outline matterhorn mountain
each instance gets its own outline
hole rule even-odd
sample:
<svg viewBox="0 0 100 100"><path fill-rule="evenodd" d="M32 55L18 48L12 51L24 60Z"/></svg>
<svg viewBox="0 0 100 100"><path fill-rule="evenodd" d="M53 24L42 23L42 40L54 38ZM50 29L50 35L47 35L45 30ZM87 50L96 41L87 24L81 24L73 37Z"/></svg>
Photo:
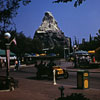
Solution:
<svg viewBox="0 0 100 100"><path fill-rule="evenodd" d="M38 28L37 33L47 33L53 31L51 32L61 33L60 29L59 29L56 21L53 16L50 12L46 12L44 18L43 18L41 26Z"/></svg>
<svg viewBox="0 0 100 100"><path fill-rule="evenodd" d="M64 34L60 29L58 26L57 22L53 16L51 12L45 12L45 14L43 18L42 23L36 31L34 37L35 39L39 39L41 42L43 46L43 48L54 48L56 46L63 46L67 43L67 39L64 35Z"/></svg>

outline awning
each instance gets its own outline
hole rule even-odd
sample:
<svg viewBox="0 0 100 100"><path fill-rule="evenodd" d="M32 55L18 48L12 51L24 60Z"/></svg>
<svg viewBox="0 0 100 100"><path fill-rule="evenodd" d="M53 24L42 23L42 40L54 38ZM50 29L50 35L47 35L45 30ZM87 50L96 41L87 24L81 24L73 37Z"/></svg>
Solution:
<svg viewBox="0 0 100 100"><path fill-rule="evenodd" d="M95 53L95 50L91 50L89 51L87 52L89 53L93 53L91 54Z"/></svg>
<svg viewBox="0 0 100 100"><path fill-rule="evenodd" d="M11 57L10 56L10 60L13 60L18 58L15 56ZM1 57L0 55L0 59L6 60L5 59L7 58L5 57Z"/></svg>
<svg viewBox="0 0 100 100"><path fill-rule="evenodd" d="M79 51L75 51L74 54L81 55L88 55L90 54L86 51L80 50Z"/></svg>
<svg viewBox="0 0 100 100"><path fill-rule="evenodd" d="M0 49L0 56L6 56L5 50ZM10 52L10 56L16 56L16 54L12 52Z"/></svg>

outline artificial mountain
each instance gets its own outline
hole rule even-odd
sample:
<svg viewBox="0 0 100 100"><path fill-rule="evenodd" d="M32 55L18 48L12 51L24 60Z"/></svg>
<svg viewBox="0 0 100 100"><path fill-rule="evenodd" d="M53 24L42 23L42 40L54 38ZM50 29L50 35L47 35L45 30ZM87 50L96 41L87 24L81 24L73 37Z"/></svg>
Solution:
<svg viewBox="0 0 100 100"><path fill-rule="evenodd" d="M51 12L45 12L45 14L43 18L42 23L36 31L34 35L34 39L39 39L41 41L43 48L54 48L56 46L62 46L66 45L67 47L68 43L68 37L65 37L64 33L62 32L58 26L57 22L56 21Z"/></svg>

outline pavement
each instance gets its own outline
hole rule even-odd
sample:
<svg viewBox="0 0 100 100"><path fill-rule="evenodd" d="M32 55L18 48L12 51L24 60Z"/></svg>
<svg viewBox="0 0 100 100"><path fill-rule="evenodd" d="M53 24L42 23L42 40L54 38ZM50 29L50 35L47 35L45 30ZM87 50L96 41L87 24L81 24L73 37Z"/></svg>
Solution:
<svg viewBox="0 0 100 100"><path fill-rule="evenodd" d="M73 64L70 62L64 62L59 65L62 67L62 68L67 70L68 71L72 72L76 72L80 70L86 70L90 72L91 73L100 73L100 68L98 68L86 69L74 68ZM33 64L29 65L23 64L19 66L21 67L20 68L33 67L35 65ZM12 69L16 67L13 65L10 66L11 70ZM67 67L66 68L66 66L67 66Z"/></svg>
<svg viewBox="0 0 100 100"><path fill-rule="evenodd" d="M14 91L6 91L8 90L4 91L0 90L0 100L55 100L60 97L60 90L57 88L61 87L61 84L58 84L54 85L53 82L49 83L51 82L46 82L34 79L21 78L17 78L16 76L16 78L19 82L19 86L17 89L16 87ZM100 89L95 89L91 88L87 89L77 89L77 86L67 85L63 85L64 89L64 96L67 96L72 94L73 93L82 93L83 95L91 100L100 100ZM98 72L96 73L100 72L100 68L96 69L89 69L90 72ZM78 69L68 68L68 71L76 71L80 69ZM20 66L23 68L28 67L25 65ZM30 67L34 66L32 65L28 66ZM13 66L12 67L13 69Z"/></svg>
<svg viewBox="0 0 100 100"><path fill-rule="evenodd" d="M18 79L19 83L19 87L17 89L16 87L14 91L0 91L0 100L54 100L60 97L60 92L58 88L62 85L59 84L55 85L53 85L53 83L46 82L42 82L38 80L21 79L20 79ZM70 85L65 85L64 88L64 92L65 96L71 95L73 93L81 93L91 100L100 100L100 90L98 89L91 89L93 88L85 89L77 89L77 87L74 87Z"/></svg>
<svg viewBox="0 0 100 100"><path fill-rule="evenodd" d="M82 70L86 70L90 72L91 73L100 73L100 68L90 69L85 69L73 68L68 68L67 70L71 72L76 72Z"/></svg>

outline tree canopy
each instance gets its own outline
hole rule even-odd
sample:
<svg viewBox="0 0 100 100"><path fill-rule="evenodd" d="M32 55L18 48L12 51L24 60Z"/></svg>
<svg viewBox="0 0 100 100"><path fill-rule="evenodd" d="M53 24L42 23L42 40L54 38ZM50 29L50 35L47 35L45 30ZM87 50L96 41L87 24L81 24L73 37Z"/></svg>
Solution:
<svg viewBox="0 0 100 100"><path fill-rule="evenodd" d="M19 57L24 56L26 52L27 53L31 54L34 53L41 53L42 49L42 46L41 41L35 39L29 38L31 37L26 37L23 32L9 31L7 32L11 33L13 39L13 37L17 37L14 39L16 39L17 45L15 45L12 43L10 48L12 52L13 52Z"/></svg>
<svg viewBox="0 0 100 100"><path fill-rule="evenodd" d="M28 4L32 1L30 0L0 0L0 32L4 31L2 30L6 31L9 26L10 25L14 24L13 20L14 16L15 18L18 12L17 11L20 7L20 5L21 3L26 6Z"/></svg>
<svg viewBox="0 0 100 100"><path fill-rule="evenodd" d="M100 30L99 28L98 33L96 33L97 37L97 39L99 42L100 44Z"/></svg>
<svg viewBox="0 0 100 100"><path fill-rule="evenodd" d="M94 50L98 48L99 46L100 48L100 30L99 28L98 33L97 32L95 37L90 36L92 35L90 33L89 41L87 43L84 39L84 42L81 42L83 43L79 45L79 49L84 50L88 50L86 51L90 50Z"/></svg>
<svg viewBox="0 0 100 100"><path fill-rule="evenodd" d="M74 1L74 7L80 6L84 1L87 1L85 0L55 0L57 1L53 1L53 3L58 3L63 2L61 3L66 3Z"/></svg>

